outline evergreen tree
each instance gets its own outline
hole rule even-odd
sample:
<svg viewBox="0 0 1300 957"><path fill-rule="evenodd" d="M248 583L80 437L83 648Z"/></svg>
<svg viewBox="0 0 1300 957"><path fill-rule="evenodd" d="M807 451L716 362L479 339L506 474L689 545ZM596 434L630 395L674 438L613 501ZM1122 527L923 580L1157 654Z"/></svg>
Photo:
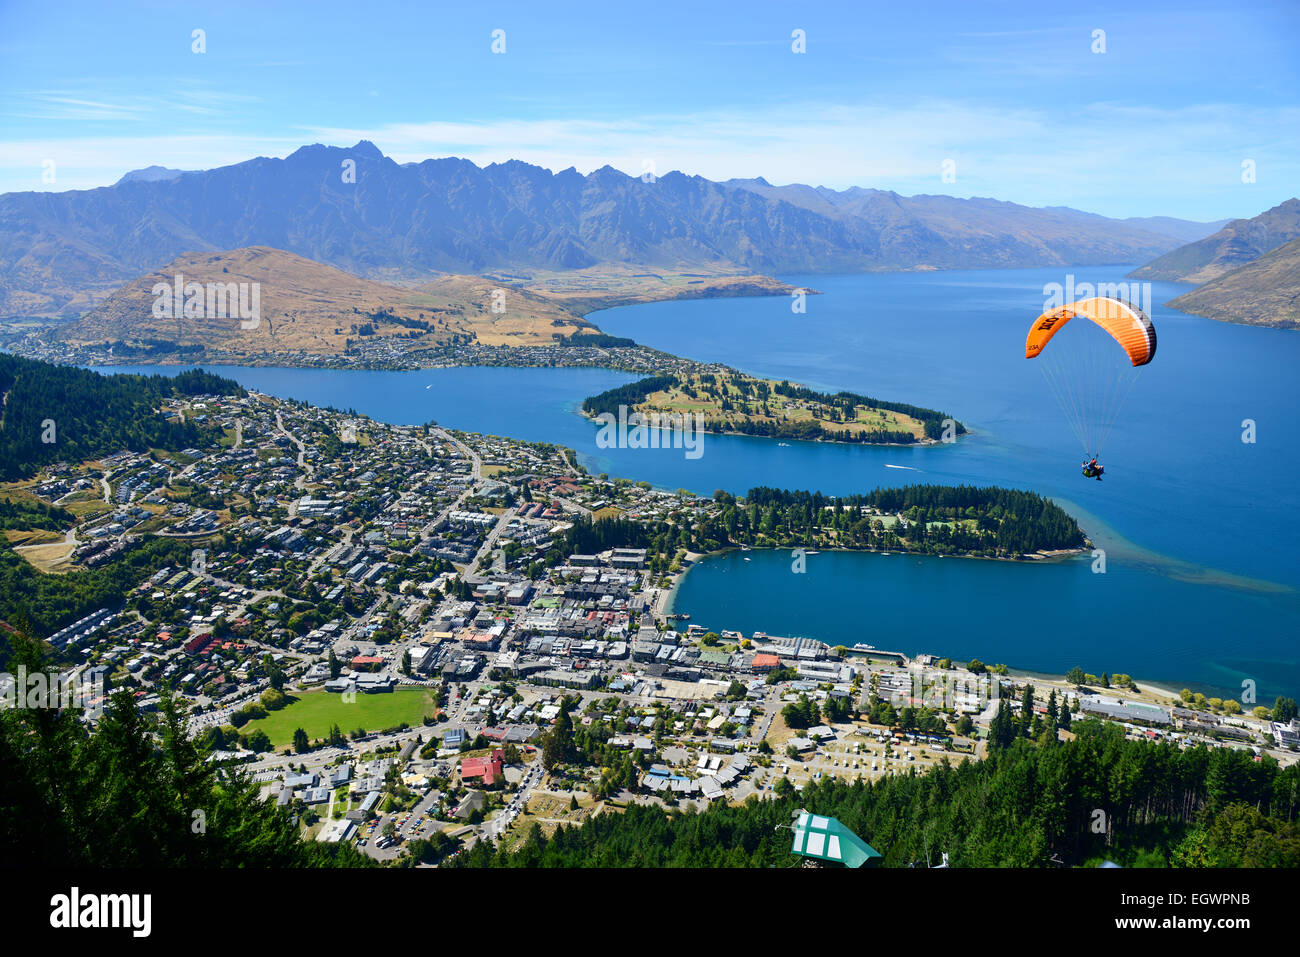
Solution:
<svg viewBox="0 0 1300 957"><path fill-rule="evenodd" d="M1031 735L1034 712L1034 690L1032 684L1027 682L1023 690L1021 707L1020 720L1021 733L1027 737Z"/></svg>
<svg viewBox="0 0 1300 957"><path fill-rule="evenodd" d="M213 762L207 740L189 736L185 711L167 692L161 694L157 714L139 713L132 692L125 690L113 693L102 716L92 728L82 723L75 709L0 709L0 759L6 772L0 776L0 867L25 869L55 867L75 869L140 868L363 866L370 864L349 844L331 845L301 842L298 828L284 809L260 798L260 786L242 766ZM46 670L45 650L26 630L14 637L14 656L31 671Z"/></svg>
<svg viewBox="0 0 1300 957"><path fill-rule="evenodd" d="M547 771L551 771L563 764L571 762L575 757L574 734L573 726L566 700L550 731L543 738L542 756L543 764Z"/></svg>
<svg viewBox="0 0 1300 957"><path fill-rule="evenodd" d="M990 724L988 742L990 748L1003 749L1008 748L1016 737L1016 729L1010 708L1005 700L1000 700L998 710Z"/></svg>
<svg viewBox="0 0 1300 957"><path fill-rule="evenodd" d="M1300 788L1300 765L1284 769L1267 757L1257 763L1249 753L1126 739L1121 727L1090 719L1077 722L1075 738L1048 747L1015 738L982 761L942 762L926 772L847 781L830 776L807 782L798 794L785 776L777 779L774 800L713 804L702 811L679 812L635 803L620 814L601 814L576 827L558 828L553 839L532 835L516 853L489 845L445 861L446 866L575 867L767 867L791 865L788 825L796 808L836 818L884 854L884 866L906 866L941 845L957 867L1047 867L1055 858L1073 866L1088 866L1105 857L1126 865L1300 867L1300 824L1294 820L1295 788ZM1089 825L1097 806L1106 807L1114 826L1108 834L1093 834ZM1004 706L1003 723L1010 724L1014 706Z"/></svg>

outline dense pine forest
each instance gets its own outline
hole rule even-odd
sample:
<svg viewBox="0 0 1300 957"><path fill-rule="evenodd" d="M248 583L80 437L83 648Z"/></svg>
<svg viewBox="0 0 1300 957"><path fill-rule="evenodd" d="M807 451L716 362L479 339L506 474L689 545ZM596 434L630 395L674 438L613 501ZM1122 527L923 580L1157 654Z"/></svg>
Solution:
<svg viewBox="0 0 1300 957"><path fill-rule="evenodd" d="M139 452L152 448L178 450L201 443L203 432L193 424L168 421L156 412L162 398L205 394L242 395L245 391L235 382L195 369L174 376L102 375L92 371L0 354L0 481L14 481L32 476L43 466L56 461L81 462L127 449Z"/></svg>
<svg viewBox="0 0 1300 957"><path fill-rule="evenodd" d="M613 348L634 348L638 344L631 338L614 336L603 333L574 333L567 336L560 334L552 334L556 345L567 347Z"/></svg>
<svg viewBox="0 0 1300 957"><path fill-rule="evenodd" d="M582 408L585 414L596 416L607 413L617 417L620 404L630 409L637 404L643 402L649 395L678 385L679 379L671 374L644 378L609 390L584 400Z"/></svg>
<svg viewBox="0 0 1300 957"><path fill-rule="evenodd" d="M834 498L816 493L760 488L751 489L742 505L721 494L724 510L720 520L730 541L746 544L799 545L851 548L887 548L937 554L970 554L1011 557L1035 551L1080 548L1086 540L1076 521L1049 499L1032 492L996 487L915 485L898 488L881 488L866 494ZM890 524L888 515L901 515L902 522Z"/></svg>
<svg viewBox="0 0 1300 957"><path fill-rule="evenodd" d="M1271 757L1256 761L1248 751L1199 747L1181 751L1171 744L1126 740L1120 727L1091 720L1075 722L1073 740L1020 740L980 761L946 762L925 773L909 772L851 784L829 777L773 800L752 799L740 806L716 805L696 814L639 805L599 815L577 828L561 827L548 839L536 827L516 853L481 844L450 862L459 867L794 867L788 826L796 808L836 817L884 855L883 866L935 865L946 851L953 866L1001 867L1089 866L1108 859L1128 866L1247 867L1300 867L1300 765L1281 770Z"/></svg>
<svg viewBox="0 0 1300 957"><path fill-rule="evenodd" d="M803 491L754 488L741 500L722 490L714 494L720 511L699 524L666 522L642 523L626 519L578 520L565 534L562 547L569 552L592 553L615 547L648 548L652 568L665 571L680 548L704 553L742 544L760 547L874 548L923 553L1015 558L1034 551L1081 548L1086 540L1076 521L1049 499L1031 492L993 487L916 485L895 489L878 489L867 494L837 497ZM558 561L562 552L558 549L552 557Z"/></svg>
<svg viewBox="0 0 1300 957"><path fill-rule="evenodd" d="M119 692L91 732L71 709L17 708L0 711L0 868L65 867L253 867L366 866L369 862L350 844L304 843L288 811L259 799L259 785L242 769L220 767L184 733L184 713L165 696L157 717L139 713L130 692ZM31 672L42 669L44 660L38 641L23 635L15 637L15 658Z"/></svg>

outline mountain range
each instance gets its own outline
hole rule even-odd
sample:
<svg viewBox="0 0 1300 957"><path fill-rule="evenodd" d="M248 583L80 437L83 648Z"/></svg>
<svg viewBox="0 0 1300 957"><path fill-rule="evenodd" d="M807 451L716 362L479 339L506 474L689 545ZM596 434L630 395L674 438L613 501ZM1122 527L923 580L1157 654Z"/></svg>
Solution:
<svg viewBox="0 0 1300 957"><path fill-rule="evenodd" d="M1217 232L1178 248L1150 262L1131 273L1134 278L1198 283L1206 283L1219 278L1300 236L1300 199L1292 198L1252 218L1232 220Z"/></svg>
<svg viewBox="0 0 1300 957"><path fill-rule="evenodd" d="M128 174L111 187L83 191L10 193L0 196L0 316L78 315L103 300L117 287L186 254L269 246L373 280L419 282L439 274L505 271L520 277L614 265L753 273L1092 265L1142 262L1170 251L1191 235L1206 235L1218 225L1156 218L1131 223L1060 207L1034 208L990 199L914 196L857 187L841 191L797 185L774 187L762 179L719 182L672 172L647 182L605 166L584 176L572 168L557 173L516 160L484 167L453 157L399 165L365 140L350 148L306 145L282 160L262 157L202 172L153 168Z"/></svg>
<svg viewBox="0 0 1300 957"><path fill-rule="evenodd" d="M1250 219L1231 220L1213 234L1187 243L1128 274L1137 279L1195 283L1199 287L1170 300L1166 305L1187 313L1220 320L1282 328L1300 328L1300 199L1292 198Z"/></svg>
<svg viewBox="0 0 1300 957"><path fill-rule="evenodd" d="M1300 329L1300 238L1297 238L1172 300L1168 305L1181 311L1214 319L1283 328Z"/></svg>

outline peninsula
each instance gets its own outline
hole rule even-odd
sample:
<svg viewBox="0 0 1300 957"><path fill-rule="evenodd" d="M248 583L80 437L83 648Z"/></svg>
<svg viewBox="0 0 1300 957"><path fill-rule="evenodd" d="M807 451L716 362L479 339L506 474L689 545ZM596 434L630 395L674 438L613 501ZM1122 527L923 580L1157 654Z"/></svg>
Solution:
<svg viewBox="0 0 1300 957"><path fill-rule="evenodd" d="M904 403L881 400L846 391L826 394L786 381L762 379L729 369L696 371L688 374L652 376L588 398L583 404L583 414L593 418L606 413L617 416L621 405L629 412L672 417L689 416L701 423L705 432L849 443L908 445L953 441L968 430L959 422L938 411Z"/></svg>

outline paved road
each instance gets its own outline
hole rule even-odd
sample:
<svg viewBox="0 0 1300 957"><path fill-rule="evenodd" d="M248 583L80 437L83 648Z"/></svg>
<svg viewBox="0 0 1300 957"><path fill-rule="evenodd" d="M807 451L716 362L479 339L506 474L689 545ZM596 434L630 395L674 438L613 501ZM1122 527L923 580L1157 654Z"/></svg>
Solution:
<svg viewBox="0 0 1300 957"><path fill-rule="evenodd" d="M467 566L467 573L463 576L466 582L470 584L480 583L488 580L488 576L479 575L477 571L478 565L482 558L492 553L495 549L495 544L506 528L510 519L515 517L517 511L512 507L502 513L471 561Z"/></svg>
<svg viewBox="0 0 1300 957"><path fill-rule="evenodd" d="M450 511L459 509L465 500L473 494L476 488L476 483L482 479L482 462L477 453L444 430L435 427L430 429L436 436L457 449L471 461L471 482L459 496L440 511L437 516L428 522L421 533L421 539L427 539L446 518ZM422 440L416 440L428 454L433 455L433 449Z"/></svg>
<svg viewBox="0 0 1300 957"><path fill-rule="evenodd" d="M279 432L289 438L292 443L298 447L297 466L300 473L294 483L294 489L301 491L309 479L314 478L314 468L305 461L306 444L285 428L281 411L276 411L276 427ZM297 500L290 503L288 511L291 517L297 515Z"/></svg>

